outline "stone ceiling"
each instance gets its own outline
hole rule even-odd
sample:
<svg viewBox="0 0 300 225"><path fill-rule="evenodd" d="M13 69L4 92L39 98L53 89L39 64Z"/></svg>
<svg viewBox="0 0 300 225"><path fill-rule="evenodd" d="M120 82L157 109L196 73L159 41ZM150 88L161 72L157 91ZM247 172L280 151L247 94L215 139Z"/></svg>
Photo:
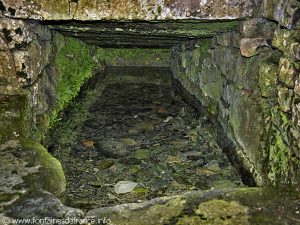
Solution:
<svg viewBox="0 0 300 225"><path fill-rule="evenodd" d="M161 0L55 0L0 0L0 14L6 18L38 20L47 25L53 30L60 32L65 35L76 37L90 44L105 47L148 47L169 48L183 41L188 40L211 37L216 34L222 32L232 29L238 24L237 20L257 16L258 10L261 0Z"/></svg>
<svg viewBox="0 0 300 225"><path fill-rule="evenodd" d="M64 35L78 38L89 44L96 45L102 47L122 47L161 48L169 48L182 42L188 40L211 37L221 32L236 28L238 21L227 21L203 22L192 20L186 21L171 21L167 22L165 21L147 22L145 21L133 22L80 22L71 21L59 22L49 21L43 24L49 25L51 29L60 32Z"/></svg>

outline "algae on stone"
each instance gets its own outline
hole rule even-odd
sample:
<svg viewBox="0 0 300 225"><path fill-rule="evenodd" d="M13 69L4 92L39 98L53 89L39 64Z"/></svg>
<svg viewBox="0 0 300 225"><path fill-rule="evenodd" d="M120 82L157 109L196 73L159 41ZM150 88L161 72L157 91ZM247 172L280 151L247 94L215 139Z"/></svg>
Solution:
<svg viewBox="0 0 300 225"><path fill-rule="evenodd" d="M263 97L274 97L276 96L277 74L277 69L278 65L268 62L264 62L260 64L259 69L259 86L261 90L261 93Z"/></svg>
<svg viewBox="0 0 300 225"><path fill-rule="evenodd" d="M60 195L64 191L66 187L66 181L62 167L60 162L55 158L41 145L37 143L30 141L21 141L22 150L28 154L28 165L34 166L38 166L38 172L25 176L24 178L28 186L32 189L43 189L48 191L56 195Z"/></svg>
<svg viewBox="0 0 300 225"><path fill-rule="evenodd" d="M248 213L249 208L243 205L242 205L235 201L228 201L216 199L199 204L198 208L194 209L197 216L185 216L182 218L180 218L176 225L182 225L186 224L193 225L199 224L218 225L234 225L232 224L246 225L250 224L248 221L249 217Z"/></svg>

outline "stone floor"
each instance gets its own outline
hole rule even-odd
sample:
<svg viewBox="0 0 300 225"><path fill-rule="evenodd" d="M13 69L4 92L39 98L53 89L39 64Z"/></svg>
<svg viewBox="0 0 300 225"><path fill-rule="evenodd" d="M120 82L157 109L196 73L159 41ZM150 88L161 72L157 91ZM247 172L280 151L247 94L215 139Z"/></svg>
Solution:
<svg viewBox="0 0 300 225"><path fill-rule="evenodd" d="M279 189L245 187L219 148L202 125L207 120L183 101L178 93L174 92L172 79L169 70L151 68L109 68L106 74L100 74L88 83L82 93L65 112L60 124L52 134L52 143L48 150L62 162L67 179L67 189L61 199L45 191L49 189L55 178L49 180L36 190L22 191L23 195L0 190L0 225L16 224L103 224L126 225L197 225L201 224L216 225L291 225L300 224L300 197L299 190L293 191ZM28 165L21 163L27 156L36 160L38 155L23 154L25 158L19 152L22 146L34 153L35 148L39 149L40 156L50 155L40 145L27 147L23 144L11 141L0 147L3 162L1 166L3 187L16 186L5 177L12 171L14 181L22 181L24 173L35 171L32 163ZM34 219L47 219L47 222L34 222ZM23 223L13 219L30 219ZM49 217L57 220L49 223ZM52 171L45 170L52 174L58 174ZM7 158L14 155L15 159ZM56 162L52 159L51 164Z"/></svg>
<svg viewBox="0 0 300 225"><path fill-rule="evenodd" d="M183 101L179 93L174 92L172 76L168 69L146 68L109 68L97 81L93 81L66 113L61 123L54 133L52 150L54 155L61 161L64 168L67 180L67 188L63 201L68 205L86 210L126 203L135 203L163 196L170 196L194 190L208 190L218 188L244 187L239 177L221 150L201 124L205 119L190 106Z"/></svg>

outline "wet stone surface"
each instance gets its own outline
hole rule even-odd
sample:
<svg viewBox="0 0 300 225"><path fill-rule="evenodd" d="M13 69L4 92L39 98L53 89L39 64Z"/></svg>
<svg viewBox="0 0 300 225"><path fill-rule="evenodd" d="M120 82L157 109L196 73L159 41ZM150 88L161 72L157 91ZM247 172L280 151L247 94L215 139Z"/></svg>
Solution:
<svg viewBox="0 0 300 225"><path fill-rule="evenodd" d="M64 168L67 180L67 188L63 199L67 205L87 210L101 207L127 203L140 202L157 197L178 194L193 190L207 190L215 188L243 187L239 177L224 154L201 124L204 119L175 92L170 71L166 69L146 68L108 68L106 74L93 83L71 107L64 117L60 125L53 133L53 141L52 152L61 161Z"/></svg>

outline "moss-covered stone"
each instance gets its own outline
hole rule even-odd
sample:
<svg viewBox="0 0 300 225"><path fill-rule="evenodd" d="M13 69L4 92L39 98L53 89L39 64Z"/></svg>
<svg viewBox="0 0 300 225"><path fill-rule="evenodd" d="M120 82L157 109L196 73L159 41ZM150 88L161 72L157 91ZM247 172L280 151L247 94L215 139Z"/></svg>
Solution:
<svg viewBox="0 0 300 225"><path fill-rule="evenodd" d="M97 60L100 62L104 62L110 66L143 66L164 67L169 67L170 50L166 49L156 49L134 48L123 48L125 49L117 48L98 48L96 54Z"/></svg>
<svg viewBox="0 0 300 225"><path fill-rule="evenodd" d="M66 182L60 162L50 155L46 149L38 143L23 139L25 140L20 141L12 140L0 145L0 171L1 175L0 184L1 188L0 203L0 211L8 207L18 199L30 192L32 193L36 193L43 189L56 195L60 195L65 190Z"/></svg>
<svg viewBox="0 0 300 225"><path fill-rule="evenodd" d="M224 224L249 224L248 221L248 207L242 205L237 202L233 201L229 201L219 200L215 199L217 200L211 200L200 204L196 210L195 211L199 218L199 224L214 224L219 225Z"/></svg>
<svg viewBox="0 0 300 225"><path fill-rule="evenodd" d="M79 93L81 87L88 78L92 77L94 69L96 65L96 61L92 57L91 48L81 41L77 39L71 38L64 38L64 46L60 48L56 55L55 60L55 64L57 72L57 89L56 89L58 101L57 107L56 107L51 116L50 125L53 126L58 118L58 113L67 106L72 99Z"/></svg>
<svg viewBox="0 0 300 225"><path fill-rule="evenodd" d="M291 111L291 107L293 94L293 90L287 88L285 87L279 86L277 87L278 93L278 102L280 106L280 108L283 112L287 112Z"/></svg>
<svg viewBox="0 0 300 225"><path fill-rule="evenodd" d="M22 150L27 153L28 166L38 166L38 172L36 173L30 174L24 177L23 177L27 184L30 189L43 189L48 191L56 195L60 194L65 190L66 186L66 182L63 170L61 165L59 161L52 156L43 146L37 143L25 140L21 142Z"/></svg>
<svg viewBox="0 0 300 225"><path fill-rule="evenodd" d="M113 224L120 225L126 224L129 225L146 225L169 224L172 220L172 218L175 218L181 214L185 206L186 200L179 196L168 198L162 198L154 199L150 201L139 204L135 203L120 205L113 207L94 209L88 212L86 216L91 218L109 218Z"/></svg>
<svg viewBox="0 0 300 225"><path fill-rule="evenodd" d="M277 70L278 66L276 64L269 62L264 62L260 64L259 69L259 86L261 91L261 95L264 97L274 97L276 96L277 78Z"/></svg>
<svg viewBox="0 0 300 225"><path fill-rule="evenodd" d="M294 30L291 30L279 29L275 31L275 35L272 41L272 45L280 50L284 53L285 57L289 58L293 60L299 60L297 52L299 52L299 43L300 39L299 36L298 31Z"/></svg>
<svg viewBox="0 0 300 225"><path fill-rule="evenodd" d="M269 170L268 176L271 181L276 184L280 183L282 181L286 182L289 180L290 176L290 170L292 169L290 166L291 160L292 160L291 156L291 152L284 142L280 134L277 130L274 130L274 138L270 146L269 153L269 163L268 165L270 169Z"/></svg>
<svg viewBox="0 0 300 225"><path fill-rule="evenodd" d="M278 70L278 75L279 81L281 81L285 86L289 88L293 88L294 87L294 83L297 75L297 64L293 63L294 62L286 58L282 57L280 60Z"/></svg>

